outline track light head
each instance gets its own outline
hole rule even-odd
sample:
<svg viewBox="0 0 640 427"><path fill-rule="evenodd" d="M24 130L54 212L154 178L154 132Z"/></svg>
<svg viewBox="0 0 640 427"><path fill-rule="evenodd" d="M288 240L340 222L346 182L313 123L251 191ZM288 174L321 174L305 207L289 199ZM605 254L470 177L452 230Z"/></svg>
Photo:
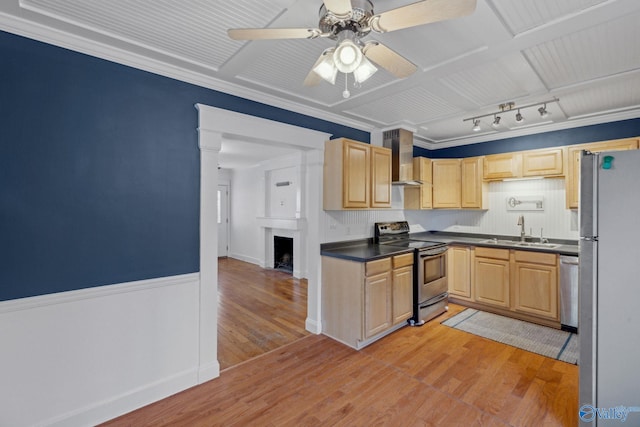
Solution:
<svg viewBox="0 0 640 427"><path fill-rule="evenodd" d="M481 130L480 124L480 120L478 119L474 119L473 122L474 125L472 129L475 132L477 132Z"/></svg>
<svg viewBox="0 0 640 427"><path fill-rule="evenodd" d="M492 124L493 129L494 128L498 128L500 126L500 122L501 118L500 116L494 115L494 120Z"/></svg>
<svg viewBox="0 0 640 427"><path fill-rule="evenodd" d="M516 123L522 123L524 122L524 118L520 112L520 109L518 109L518 111L515 117Z"/></svg>
<svg viewBox="0 0 640 427"><path fill-rule="evenodd" d="M546 104L545 103L542 107L538 108L538 111L542 119L543 118L547 118L549 115L549 113L546 108Z"/></svg>

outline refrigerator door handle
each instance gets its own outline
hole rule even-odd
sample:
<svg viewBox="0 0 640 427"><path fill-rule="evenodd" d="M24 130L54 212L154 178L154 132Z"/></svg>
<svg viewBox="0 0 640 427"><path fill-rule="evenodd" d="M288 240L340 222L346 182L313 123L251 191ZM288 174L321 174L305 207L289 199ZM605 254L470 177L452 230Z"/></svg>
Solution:
<svg viewBox="0 0 640 427"><path fill-rule="evenodd" d="M599 155L583 150L580 156L580 179L579 183L580 187L579 194L580 194L579 207L579 224L580 236L585 237L592 237L598 235L597 213L597 199L598 201L597 187Z"/></svg>

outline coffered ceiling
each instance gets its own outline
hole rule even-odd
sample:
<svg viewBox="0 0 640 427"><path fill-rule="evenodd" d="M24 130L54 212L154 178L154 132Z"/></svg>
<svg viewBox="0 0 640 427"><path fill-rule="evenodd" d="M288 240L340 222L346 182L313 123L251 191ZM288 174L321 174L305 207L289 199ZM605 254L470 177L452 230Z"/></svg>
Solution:
<svg viewBox="0 0 640 427"><path fill-rule="evenodd" d="M640 117L640 0L478 0L475 12L470 16L383 34L371 33L365 40L378 40L416 64L419 70L408 78L398 79L382 69L356 89L350 81L351 98L343 99L344 75L339 75L335 87L325 82L311 88L302 83L322 50L336 43L327 39L236 41L227 38L226 29L238 27L318 27L319 0L109 0L4 0L0 5L0 28L222 91L373 132L398 127L414 130L416 146L434 149L537 132ZM463 119L497 111L499 104L512 101L517 107L556 98L560 101L547 106L551 116L542 119L534 106L521 111L526 121L515 123L515 111L503 115L500 129L490 127L493 117L481 119L481 132L472 132L472 123ZM376 13L409 4L412 0L372 0Z"/></svg>

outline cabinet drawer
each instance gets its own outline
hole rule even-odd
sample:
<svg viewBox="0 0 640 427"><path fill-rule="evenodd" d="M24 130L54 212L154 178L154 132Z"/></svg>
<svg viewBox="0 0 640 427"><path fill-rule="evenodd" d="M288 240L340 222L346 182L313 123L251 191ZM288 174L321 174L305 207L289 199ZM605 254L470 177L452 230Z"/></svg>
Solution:
<svg viewBox="0 0 640 427"><path fill-rule="evenodd" d="M539 264L556 265L557 259L557 255L553 253L548 253L529 251L515 251L515 258L516 262L523 262Z"/></svg>
<svg viewBox="0 0 640 427"><path fill-rule="evenodd" d="M366 277L387 272L391 270L391 257L380 259L378 260L370 261L365 264L365 273Z"/></svg>
<svg viewBox="0 0 640 427"><path fill-rule="evenodd" d="M478 257L490 258L508 260L509 258L509 250L507 249L490 248L482 247L475 247L475 256Z"/></svg>
<svg viewBox="0 0 640 427"><path fill-rule="evenodd" d="M413 265L414 259L413 253L408 253L406 254L398 255L393 257L393 269L396 269L401 267Z"/></svg>

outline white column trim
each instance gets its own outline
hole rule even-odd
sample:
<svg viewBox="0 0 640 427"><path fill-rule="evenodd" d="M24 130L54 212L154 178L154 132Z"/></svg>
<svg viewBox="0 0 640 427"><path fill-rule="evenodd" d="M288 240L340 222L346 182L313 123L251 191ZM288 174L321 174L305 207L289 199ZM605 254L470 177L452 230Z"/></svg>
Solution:
<svg viewBox="0 0 640 427"><path fill-rule="evenodd" d="M215 205L209 200L208 185L217 186L217 165L212 160L213 156L217 160L219 148L216 142L228 137L248 138L267 142L274 145L282 145L297 148L305 152L305 163L310 161L314 166L304 168L307 178L305 187L313 192L308 192L302 211L308 214L308 223L307 230L312 230L304 238L305 251L307 258L308 290L307 318L305 324L306 329L316 334L321 333L321 313L320 246L319 232L322 203L322 174L321 160L325 141L331 138L330 134L222 109L201 104L195 104L199 114L199 129L201 153L201 228L200 232L201 292L205 289L211 299L206 303L214 306L206 308L201 300L201 310L208 309L213 313L217 313L217 263L210 263L218 257L210 255L217 250L217 232L207 229L207 218L216 218ZM201 346L207 341L216 336L215 349L217 353L217 317L201 312L201 318L205 323L201 324ZM207 347L207 351L201 350L201 362L210 356L211 347ZM209 148L213 153L210 158L204 159ZM207 268L208 264L216 264L215 269ZM202 337L203 332L209 334Z"/></svg>
<svg viewBox="0 0 640 427"><path fill-rule="evenodd" d="M214 219L217 213L218 174L217 170L219 154L222 142L222 133L199 127L200 169L200 261L199 306L199 351L198 384L219 377L220 368L217 356L217 282L218 266L217 262L218 250L217 246L218 234L217 223Z"/></svg>

